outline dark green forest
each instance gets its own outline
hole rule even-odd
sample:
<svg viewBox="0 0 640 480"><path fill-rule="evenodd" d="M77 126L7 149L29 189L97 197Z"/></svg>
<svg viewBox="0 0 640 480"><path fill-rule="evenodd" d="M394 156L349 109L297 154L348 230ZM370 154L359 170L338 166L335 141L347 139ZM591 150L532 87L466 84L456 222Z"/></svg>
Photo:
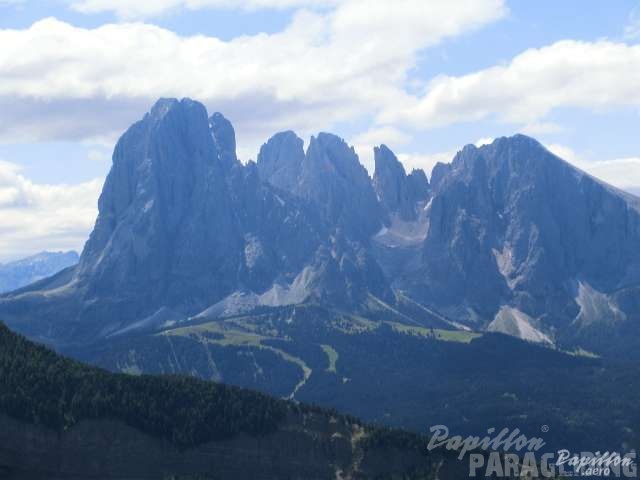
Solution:
<svg viewBox="0 0 640 480"><path fill-rule="evenodd" d="M171 371L174 355L195 374L211 379L210 358L214 360L226 383L263 391L275 396L287 396L301 379L302 369L265 347L272 348L303 360L313 372L295 398L304 403L314 403L356 416L366 421L427 434L432 425L447 425L452 433L463 435L481 435L489 428L518 428L528 436L543 436L550 452L561 448L615 450L631 450L640 444L640 410L637 403L637 393L640 389L640 369L635 362L624 359L592 358L532 344L504 335L487 333L469 342L443 341L415 334L401 333L383 323L356 333L353 322L336 329L336 319L319 309L305 308L298 321L287 323L292 311L283 309L257 317L232 319L225 322L212 322L212 326L235 325L234 335L242 335L241 326L246 325L248 334L264 334L260 347L209 342L203 343L201 334L172 335L170 344L166 335L137 335L102 343L81 351L65 351L69 355L114 371L135 350L135 364L143 371L157 373ZM338 357L333 371L321 345L330 345ZM254 361L260 366L261 375L255 375Z"/></svg>
<svg viewBox="0 0 640 480"><path fill-rule="evenodd" d="M81 420L104 418L120 420L151 435L163 437L179 445L186 446L229 437L241 432L249 434L264 434L274 431L294 405L259 393L184 376L168 376L115 374L65 358L10 331L5 325L0 323L0 411L18 419L56 429L68 429Z"/></svg>

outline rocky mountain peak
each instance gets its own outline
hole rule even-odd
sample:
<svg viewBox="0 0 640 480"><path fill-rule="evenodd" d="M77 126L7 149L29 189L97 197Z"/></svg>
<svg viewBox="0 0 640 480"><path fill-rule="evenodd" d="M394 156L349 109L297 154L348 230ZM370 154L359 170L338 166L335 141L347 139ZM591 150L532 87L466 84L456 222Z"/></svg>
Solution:
<svg viewBox="0 0 640 480"><path fill-rule="evenodd" d="M329 222L342 228L361 239L365 239L380 229L383 213L379 204L369 176L354 150L341 138L331 133L321 133L316 137L311 137L301 173L300 193L320 206Z"/></svg>
<svg viewBox="0 0 640 480"><path fill-rule="evenodd" d="M423 169L413 169L411 173L408 176L408 183L410 188L414 194L418 199L424 199L428 197L430 192L430 187L429 182L425 173Z"/></svg>
<svg viewBox="0 0 640 480"><path fill-rule="evenodd" d="M442 316L478 329L531 333L530 338L552 342L609 317L621 324L639 312L640 284L640 214L630 197L593 178L550 153L539 142L522 135L497 139L491 145L463 147L450 164L436 164L429 181L421 169L409 173L385 144L375 149L375 173L372 180L354 150L341 137L323 132L312 138L305 153L302 140L291 130L276 134L261 147L257 163L240 164L236 158L234 126L219 112L209 116L204 106L192 100L160 99L146 115L127 130L116 144L112 166L99 201L99 216L77 266L0 299L0 315L23 331L58 339L102 337L130 328L142 328L240 308L276 307L314 301L325 307L357 311L373 297L398 310L396 291Z"/></svg>
<svg viewBox="0 0 640 480"><path fill-rule="evenodd" d="M403 221L415 220L417 216L417 203L427 199L429 192L429 183L423 171L415 170L408 176L402 164L391 150L385 144L374 148L375 171L373 179L374 188L381 203L389 213L397 213Z"/></svg>
<svg viewBox="0 0 640 480"><path fill-rule="evenodd" d="M293 131L286 131L275 134L261 147L258 157L257 163L260 176L264 181L284 190L292 192L296 192L300 174L305 156L303 140L296 135Z"/></svg>
<svg viewBox="0 0 640 480"><path fill-rule="evenodd" d="M225 168L229 168L238 163L238 160L236 154L236 144L235 131L230 121L224 117L221 113L215 112L209 119L209 123L213 139L219 153L221 162Z"/></svg>

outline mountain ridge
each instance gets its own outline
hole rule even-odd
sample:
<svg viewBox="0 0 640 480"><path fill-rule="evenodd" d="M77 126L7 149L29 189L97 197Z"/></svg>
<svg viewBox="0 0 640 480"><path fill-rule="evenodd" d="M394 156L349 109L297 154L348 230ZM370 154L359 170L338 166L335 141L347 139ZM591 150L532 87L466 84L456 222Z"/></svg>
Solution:
<svg viewBox="0 0 640 480"><path fill-rule="evenodd" d="M456 478L467 469L451 452L426 450L426 439L414 434L369 426L356 419L329 411L272 398L260 393L182 376L135 376L110 373L60 356L13 333L0 322L0 465L0 477L5 478L47 478L70 479L97 477L105 479L138 478L223 478L362 479L401 475L405 478L424 478L435 474L442 478Z"/></svg>
<svg viewBox="0 0 640 480"><path fill-rule="evenodd" d="M587 175L546 150L539 142L523 135L497 138L492 144L461 148L450 164L436 164L429 179L420 169L409 174L387 146L375 147L376 170L371 178L350 146L336 134L320 133L303 150L303 142L292 130L276 134L262 146L256 163L241 164L237 159L234 126L219 112L209 116L204 106L193 100L162 99L121 137L114 151L113 164L100 198L98 219L77 266L68 276L66 284L40 282L36 287L0 297L0 315L20 331L49 342L80 342L141 328L147 331L177 324L207 314L232 314L257 308L313 303L375 319L380 309L419 324L440 326L440 316L469 329L499 331L528 340L607 352L606 340L637 329L640 310L640 264L632 253L640 241L639 200ZM434 315L414 317L417 310L399 299L403 295Z"/></svg>
<svg viewBox="0 0 640 480"><path fill-rule="evenodd" d="M79 258L77 252L73 251L64 252L60 251L56 252L42 251L42 252L17 260L1 264L0 262L0 294L11 291L17 290L44 278L49 277L61 270L77 263Z"/></svg>

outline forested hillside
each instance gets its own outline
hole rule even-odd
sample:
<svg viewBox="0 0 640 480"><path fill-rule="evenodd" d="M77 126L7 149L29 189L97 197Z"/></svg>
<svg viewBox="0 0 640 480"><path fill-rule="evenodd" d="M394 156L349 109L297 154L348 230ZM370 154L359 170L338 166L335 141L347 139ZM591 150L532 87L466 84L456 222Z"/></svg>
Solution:
<svg viewBox="0 0 640 480"><path fill-rule="evenodd" d="M400 473L405 478L454 478L466 465L456 461L453 452L427 452L425 439L414 434L368 426L351 417L315 407L273 398L260 393L185 376L132 375L112 373L65 358L16 334L0 323L0 478L118 479L123 478L203 478L269 479L274 478L309 479L342 478L347 479L386 478Z"/></svg>

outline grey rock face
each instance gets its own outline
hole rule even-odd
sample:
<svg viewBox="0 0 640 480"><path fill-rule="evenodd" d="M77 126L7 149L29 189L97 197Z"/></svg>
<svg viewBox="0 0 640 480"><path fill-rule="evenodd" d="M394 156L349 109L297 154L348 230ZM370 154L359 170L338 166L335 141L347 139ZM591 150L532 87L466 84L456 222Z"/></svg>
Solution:
<svg viewBox="0 0 640 480"><path fill-rule="evenodd" d="M83 252L77 275L89 298L116 297L132 305L135 313L136 308L162 301L171 306L182 304L186 296L195 307L203 297L215 297L231 289L236 275L234 259L241 257L242 235L234 218L231 197L225 178L225 163L210 131L206 111L201 104L192 101L160 100L144 119L125 132L115 148L113 165L99 202L99 214L95 228ZM218 272L220 279L213 280L211 272ZM97 317L111 312L94 312Z"/></svg>
<svg viewBox="0 0 640 480"><path fill-rule="evenodd" d="M418 213L416 209L418 203L427 199L429 194L429 185L426 176L422 170L414 170L408 177L402 164L387 146L383 145L374 148L375 172L373 179L373 185L381 203L389 213L398 213L401 219L408 221L417 219Z"/></svg>
<svg viewBox="0 0 640 480"><path fill-rule="evenodd" d="M345 141L333 134L321 133L316 137L312 137L302 169L299 192L320 207L325 217L330 223L339 227L349 234L359 239L364 239L378 231L382 224L382 212L366 170L360 163L353 147L349 147Z"/></svg>
<svg viewBox="0 0 640 480"><path fill-rule="evenodd" d="M512 322L520 323L522 330L538 326L550 336L560 338L568 331L580 329L580 312L596 297L584 288L582 306L577 289L585 285L603 295L629 319L639 312L625 309L614 298L640 282L640 260L635 252L640 244L640 216L625 195L579 171L549 152L533 139L520 135L514 137L497 139L493 144L479 148L468 146L459 152L450 166L436 166L432 177L433 195L429 215L430 227L422 249L420 267L399 281L422 302L433 305L472 324L484 325L492 319L504 323L503 306L516 308L517 315L510 317ZM608 329L613 316L599 317L600 329Z"/></svg>
<svg viewBox="0 0 640 480"><path fill-rule="evenodd" d="M76 269L0 301L7 321L25 333L49 342L81 342L142 328L156 328L195 316L237 292L246 292L273 306L288 301L325 301L345 307L363 300L370 288L387 297L391 294L380 271L363 247L340 234L333 221L349 229L354 214L345 199L353 178L366 195L359 210L363 213L377 203L366 173L344 142L335 140L319 150L320 160L334 162L342 173L334 182L332 194L340 195L347 213L341 213L337 197L328 209L313 200L323 195L323 186L310 177L316 166L310 165L308 174L300 173L301 190L288 191L262 181L257 164L242 165L236 160L234 127L219 113L208 118L204 106L191 100L162 99L122 136L115 148L112 167L99 200L99 216ZM284 135L284 141L301 146L291 135ZM347 152L346 161L338 155ZM368 232L375 227L365 223Z"/></svg>
<svg viewBox="0 0 640 480"><path fill-rule="evenodd" d="M224 117L220 112L215 112L209 119L209 124L214 142L219 154L221 162L226 168L230 168L234 165L238 164L238 160L236 154L236 146L235 131L230 121Z"/></svg>
<svg viewBox="0 0 640 480"><path fill-rule="evenodd" d="M258 169L263 180L279 188L284 189L316 206L324 220L334 228L338 228L347 232L354 238L365 241L380 228L383 213L377 200L367 171L360 163L355 151L341 137L324 132L311 139L305 155L302 141L292 132L283 132L272 137L261 149L258 159Z"/></svg>
<svg viewBox="0 0 640 480"><path fill-rule="evenodd" d="M0 315L14 328L47 342L79 342L141 328L157 329L192 318L207 318L215 313L313 302L327 308L367 315L372 302L410 320L421 309L440 322L504 332L534 341L601 346L596 340L611 334L623 339L634 338L640 312L640 201L577 170L524 135L498 139L492 145L463 147L451 164L436 164L429 183L421 169L409 174L386 146L375 149L376 169L373 181L345 141L327 132L312 138L305 153L302 140L292 132L278 133L261 148L257 163L242 164L236 159L234 127L219 113L208 117L205 107L193 100L160 100L144 118L129 128L116 145L112 168L99 201L99 216L77 267L0 298Z"/></svg>
<svg viewBox="0 0 640 480"><path fill-rule="evenodd" d="M298 184L303 163L305 156L303 145L303 141L293 131L285 131L277 134L270 138L267 143L262 146L259 153L257 163L260 176L264 181L284 190L292 192L298 192Z"/></svg>
<svg viewBox="0 0 640 480"><path fill-rule="evenodd" d="M78 261L78 255L75 251L61 252L49 252L45 251L35 255L19 260L0 265L0 293L7 292L18 289L49 276L53 275L66 268L75 265Z"/></svg>

